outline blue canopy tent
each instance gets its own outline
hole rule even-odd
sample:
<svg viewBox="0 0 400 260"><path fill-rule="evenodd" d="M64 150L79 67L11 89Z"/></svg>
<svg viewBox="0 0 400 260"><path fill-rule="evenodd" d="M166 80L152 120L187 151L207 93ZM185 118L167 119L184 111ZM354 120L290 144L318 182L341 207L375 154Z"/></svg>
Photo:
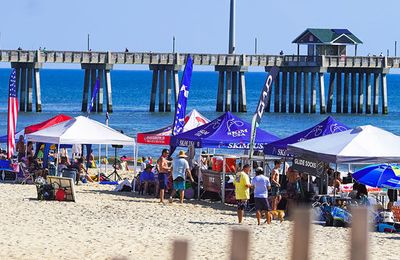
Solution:
<svg viewBox="0 0 400 260"><path fill-rule="evenodd" d="M291 144L323 136L344 131L349 130L350 128L338 121L336 121L333 117L329 116L327 118L318 124L310 128L303 131L290 136L268 144L264 148L264 154L282 156L286 156L287 148L288 145Z"/></svg>
<svg viewBox="0 0 400 260"><path fill-rule="evenodd" d="M245 150L249 149L251 129L251 124L246 122L230 113L231 112L226 112L226 113L210 122L191 130L172 137L170 143L171 147L187 147L193 144L195 148L212 148L235 149L240 149ZM261 129L257 129L254 150L263 150L265 145L280 139L276 136Z"/></svg>
<svg viewBox="0 0 400 260"><path fill-rule="evenodd" d="M251 124L246 122L230 113L231 112L226 112L226 113L208 123L188 131L175 136L171 136L170 146L174 149L177 147L187 147L192 146L195 148L213 148L249 150L251 130ZM278 137L263 130L257 129L254 147L255 150L263 150L264 146L273 141L279 140ZM222 175L218 174L214 177L220 177L222 186L221 191L221 198L224 203L225 199L225 166ZM200 199L200 180L198 183L198 196Z"/></svg>

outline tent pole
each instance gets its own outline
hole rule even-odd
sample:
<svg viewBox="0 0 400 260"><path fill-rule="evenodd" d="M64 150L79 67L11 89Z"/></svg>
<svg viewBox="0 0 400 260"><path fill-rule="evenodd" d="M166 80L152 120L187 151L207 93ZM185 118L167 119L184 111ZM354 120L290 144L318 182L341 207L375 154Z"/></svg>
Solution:
<svg viewBox="0 0 400 260"><path fill-rule="evenodd" d="M201 158L202 152L202 148L200 148L199 158L199 162L198 165L200 165L198 174L197 187L197 199L200 200L200 181L202 177L201 167L202 165ZM208 152L208 149L207 150Z"/></svg>
<svg viewBox="0 0 400 260"><path fill-rule="evenodd" d="M108 143L105 147L105 174L107 175L108 160Z"/></svg>
<svg viewBox="0 0 400 260"><path fill-rule="evenodd" d="M57 150L57 155L56 159L57 157L56 164L56 172L58 173L59 158L60 147L60 143L58 143Z"/></svg>
<svg viewBox="0 0 400 260"><path fill-rule="evenodd" d="M226 174L225 170L226 164L226 158L224 154L223 159L223 168L222 183L222 193L221 195L223 205L225 202L225 180Z"/></svg>
<svg viewBox="0 0 400 260"><path fill-rule="evenodd" d="M99 152L98 159L99 165L97 165L98 175L98 182L100 182L100 178L101 164L101 144L99 144Z"/></svg>
<svg viewBox="0 0 400 260"><path fill-rule="evenodd" d="M132 190L132 192L135 192L136 182L136 171L138 152L138 146L135 142L134 145L134 167L133 176L132 187L133 185Z"/></svg>

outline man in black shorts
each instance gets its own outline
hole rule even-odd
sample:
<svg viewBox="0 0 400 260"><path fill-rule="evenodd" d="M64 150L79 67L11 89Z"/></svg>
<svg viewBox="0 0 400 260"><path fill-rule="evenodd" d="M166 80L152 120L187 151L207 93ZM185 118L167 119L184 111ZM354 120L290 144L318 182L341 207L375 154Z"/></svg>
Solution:
<svg viewBox="0 0 400 260"><path fill-rule="evenodd" d="M267 222L269 225L271 221L271 217L269 213L267 212L271 210L268 200L268 190L271 189L271 184L269 180L265 175L264 177L264 172L262 167L258 167L256 170L256 176L252 181L252 186L254 189L254 196L255 202L256 214L258 225L260 225L261 217L261 213L264 213L266 217Z"/></svg>

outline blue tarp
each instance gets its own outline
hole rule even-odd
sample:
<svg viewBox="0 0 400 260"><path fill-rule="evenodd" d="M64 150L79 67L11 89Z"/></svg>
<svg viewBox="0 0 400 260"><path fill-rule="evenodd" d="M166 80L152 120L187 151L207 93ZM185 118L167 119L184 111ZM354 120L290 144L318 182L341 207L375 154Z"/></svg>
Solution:
<svg viewBox="0 0 400 260"><path fill-rule="evenodd" d="M175 136L171 136L171 141L170 143L172 147L186 147L193 144L195 148L213 148L236 149L249 149L251 130L251 124L246 122L230 113L231 112L226 112L226 113L210 122L206 124ZM260 129L257 128L255 145L254 150L263 150L266 144L280 139L276 136Z"/></svg>
<svg viewBox="0 0 400 260"><path fill-rule="evenodd" d="M285 156L288 144L291 144L311 139L318 137L340 132L348 130L350 128L338 121L336 121L332 116L328 116L325 120L314 126L301 132L295 134L290 136L271 143L265 146L264 151L265 154L272 155Z"/></svg>

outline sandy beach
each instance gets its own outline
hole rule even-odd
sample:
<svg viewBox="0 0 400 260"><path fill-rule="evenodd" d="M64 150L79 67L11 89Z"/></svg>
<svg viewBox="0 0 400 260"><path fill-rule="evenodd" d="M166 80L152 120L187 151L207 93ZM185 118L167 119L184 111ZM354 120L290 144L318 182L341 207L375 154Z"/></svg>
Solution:
<svg viewBox="0 0 400 260"><path fill-rule="evenodd" d="M0 184L0 194L2 198L0 204L0 259L111 259L115 257L122 257L128 259L171 259L172 240L176 238L185 238L189 240L192 259L227 259L229 255L229 235L232 228L247 228L251 230L251 259L286 259L290 257L292 223L288 221L281 223L275 221L270 225L257 226L253 213L246 216L244 225L236 225L236 215L234 208L216 203L191 201L183 205L177 203L160 205L156 199L137 195L133 193L115 193L112 186L94 184L77 186L77 202L37 201L35 185ZM312 259L348 259L350 229L327 227L314 225L311 245ZM397 249L400 245L400 235L373 232L370 237L371 250L370 251L371 259L398 259Z"/></svg>

